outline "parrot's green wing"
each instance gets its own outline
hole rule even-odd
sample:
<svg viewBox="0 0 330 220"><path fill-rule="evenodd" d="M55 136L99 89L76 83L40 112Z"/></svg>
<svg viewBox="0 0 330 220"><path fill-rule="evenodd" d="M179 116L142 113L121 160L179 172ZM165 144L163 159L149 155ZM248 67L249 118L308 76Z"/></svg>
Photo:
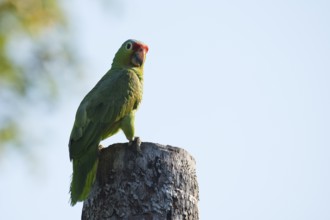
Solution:
<svg viewBox="0 0 330 220"><path fill-rule="evenodd" d="M117 132L120 128L120 124L122 119L136 109L142 97L142 88L140 80L137 74L132 70L110 70L96 85L86 96L81 103L77 111L74 125L71 133L69 145L70 159L73 160L73 175L70 189L71 193L71 201L72 205L87 198L95 178L98 161L98 146L101 140Z"/></svg>

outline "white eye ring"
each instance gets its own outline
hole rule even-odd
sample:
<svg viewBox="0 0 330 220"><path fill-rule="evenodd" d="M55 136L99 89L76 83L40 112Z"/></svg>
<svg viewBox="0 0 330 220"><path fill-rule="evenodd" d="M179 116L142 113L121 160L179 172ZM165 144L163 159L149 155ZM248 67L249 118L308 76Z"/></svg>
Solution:
<svg viewBox="0 0 330 220"><path fill-rule="evenodd" d="M132 50L133 46L131 42L128 42L125 47L126 50Z"/></svg>

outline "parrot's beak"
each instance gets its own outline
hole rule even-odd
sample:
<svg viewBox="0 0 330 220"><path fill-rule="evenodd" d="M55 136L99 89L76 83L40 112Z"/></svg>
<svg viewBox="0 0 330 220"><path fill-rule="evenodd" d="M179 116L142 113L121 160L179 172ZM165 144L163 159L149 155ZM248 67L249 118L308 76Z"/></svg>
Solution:
<svg viewBox="0 0 330 220"><path fill-rule="evenodd" d="M132 57L131 61L132 63L135 67L139 67L143 65L146 55L147 51L148 53L148 47L146 45L143 45L139 46L133 54Z"/></svg>

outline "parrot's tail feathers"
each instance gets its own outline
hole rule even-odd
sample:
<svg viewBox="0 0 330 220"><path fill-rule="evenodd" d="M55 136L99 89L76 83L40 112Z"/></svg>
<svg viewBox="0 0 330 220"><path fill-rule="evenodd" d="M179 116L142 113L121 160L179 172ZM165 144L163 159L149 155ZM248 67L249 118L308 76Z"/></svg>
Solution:
<svg viewBox="0 0 330 220"><path fill-rule="evenodd" d="M84 201L88 196L91 190L93 184L95 180L97 171L98 163L98 148L91 149L95 152L89 152L78 159L73 159L73 171L72 180L70 188L71 198L71 205L73 206L79 201Z"/></svg>

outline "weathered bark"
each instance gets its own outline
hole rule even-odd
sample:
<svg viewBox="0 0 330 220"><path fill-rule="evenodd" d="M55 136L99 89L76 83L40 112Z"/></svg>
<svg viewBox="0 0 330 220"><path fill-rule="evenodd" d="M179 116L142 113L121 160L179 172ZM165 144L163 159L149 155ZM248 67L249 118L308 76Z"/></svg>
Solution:
<svg viewBox="0 0 330 220"><path fill-rule="evenodd" d="M140 154L132 147L127 144L115 144L101 150L97 179L95 183L88 199L84 202L82 214L82 219L90 220L111 219L146 220L169 219L179 220L183 219L198 220L198 185L195 170L195 160L184 150L176 147L164 146L158 144L145 142L141 144L142 153Z"/></svg>

